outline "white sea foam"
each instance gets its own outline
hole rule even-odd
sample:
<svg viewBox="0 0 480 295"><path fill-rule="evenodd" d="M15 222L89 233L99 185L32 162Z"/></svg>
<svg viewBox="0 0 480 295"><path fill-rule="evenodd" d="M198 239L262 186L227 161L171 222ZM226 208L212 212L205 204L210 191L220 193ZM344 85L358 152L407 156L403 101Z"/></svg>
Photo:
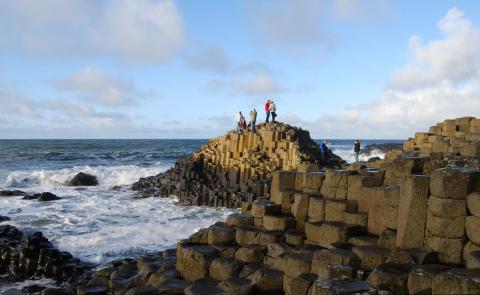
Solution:
<svg viewBox="0 0 480 295"><path fill-rule="evenodd" d="M348 163L353 163L355 160L354 154L352 148L350 147L336 146L332 146L332 152L339 156ZM382 160L386 154L380 150L376 149L375 149L370 152L371 153L364 154L360 154L359 156L359 160L362 161L369 161L367 160L373 157L380 157Z"/></svg>
<svg viewBox="0 0 480 295"><path fill-rule="evenodd" d="M157 174L166 170L169 166L159 165L148 167L142 167L134 165L120 165L118 166L76 166L72 168L68 168L56 170L14 171L8 174L5 178L3 185L5 187L23 187L27 188L32 187L44 186L48 188L62 186L68 181L74 177L77 173L82 172L94 175L98 178L100 185L109 186L118 186L131 184L140 178Z"/></svg>
<svg viewBox="0 0 480 295"><path fill-rule="evenodd" d="M130 184L142 177L154 175L166 170L169 166L140 167L132 165L120 166L75 167L71 169L11 172L5 179L5 186L12 187L16 186L25 191L37 192L50 191L63 199L52 202L42 202L23 200L19 197L8 197L0 198L0 215L6 215L12 218L11 224L30 231L41 231L57 246L62 250L69 251L75 256L85 260L101 264L113 259L136 256L146 252L159 250L174 246L178 240L185 238L197 230L222 220L235 210L201 207L189 207L178 205L177 200L156 198L136 199L134 193L125 187L120 190L111 190L112 186L125 185ZM100 185L93 187L69 187L64 184L80 171L98 176Z"/></svg>

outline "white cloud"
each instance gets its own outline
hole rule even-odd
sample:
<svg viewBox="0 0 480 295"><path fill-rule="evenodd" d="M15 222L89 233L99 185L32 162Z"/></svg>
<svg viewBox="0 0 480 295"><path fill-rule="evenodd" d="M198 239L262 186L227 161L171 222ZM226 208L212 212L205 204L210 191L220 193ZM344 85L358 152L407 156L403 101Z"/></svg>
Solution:
<svg viewBox="0 0 480 295"><path fill-rule="evenodd" d="M314 121L306 121L294 116L287 117L288 121L309 128L316 137L326 137L349 138L357 137L370 138L405 138L413 135L417 131L427 131L428 127L442 121L447 118L454 118L464 116L477 116L480 109L480 57L473 52L479 52L480 37L479 28L474 26L464 15L462 11L453 7L439 23L439 29L444 35L444 39L430 41L424 44L417 41L419 37L414 37L409 46L412 59L403 67L395 72L391 86L385 90L381 97L363 104L351 106L342 110L335 114L324 114Z"/></svg>
<svg viewBox="0 0 480 295"><path fill-rule="evenodd" d="M342 19L346 19L361 20L366 21L375 20L383 18L391 13L391 9L390 5L387 0L333 0L333 11L335 16Z"/></svg>
<svg viewBox="0 0 480 295"><path fill-rule="evenodd" d="M249 3L246 8L246 21L251 32L256 36L256 40L264 45L285 49L290 52L299 53L304 53L311 46L324 45L330 43L330 38L323 28L322 23L326 9L324 0L304 0L292 1L281 0L277 1L262 2L256 1Z"/></svg>
<svg viewBox="0 0 480 295"><path fill-rule="evenodd" d="M251 77L247 79L234 79L232 82L233 90L239 93L242 93L248 96L272 95L280 93L286 91L286 89L273 79L271 75L267 74L256 74Z"/></svg>
<svg viewBox="0 0 480 295"><path fill-rule="evenodd" d="M480 63L480 28L473 26L472 22L464 16L463 12L456 8L452 8L438 23L438 27L444 38L440 40L429 41L425 44L419 36L414 36L410 39L409 46L409 54L412 58L405 66L394 73L393 81L393 85L399 87L414 89L415 87L433 85L436 83L444 81L454 83L461 82L477 74Z"/></svg>
<svg viewBox="0 0 480 295"><path fill-rule="evenodd" d="M1 1L0 16L2 20L4 37L0 44L4 47L19 47L28 52L32 53L98 55L115 55L132 61L155 62L165 62L174 56L184 42L185 36L182 17L174 2L170 0L108 0L104 1L58 0L35 1L29 0Z"/></svg>
<svg viewBox="0 0 480 295"><path fill-rule="evenodd" d="M109 75L97 68L92 66L88 66L72 76L54 83L58 89L75 92L80 94L82 99L90 100L91 102L95 102L105 106L114 106L131 105L136 103L138 99L154 95L154 92L147 92L138 90L133 81L114 76Z"/></svg>
<svg viewBox="0 0 480 295"><path fill-rule="evenodd" d="M214 74L227 74L231 75L236 74L266 72L271 72L270 68L265 64L261 62L240 62L234 61L231 57L227 55L223 47L219 46L196 46L194 50L185 55L185 62L194 69L199 70L203 70L211 72Z"/></svg>
<svg viewBox="0 0 480 295"><path fill-rule="evenodd" d="M270 96L289 91L287 90L289 89L283 86L273 78L271 74L265 73L255 73L257 74L238 76L238 75L228 79L218 78L210 80L205 89L206 93L215 93L224 92L229 96L237 96L246 97L254 99L263 99L267 96Z"/></svg>

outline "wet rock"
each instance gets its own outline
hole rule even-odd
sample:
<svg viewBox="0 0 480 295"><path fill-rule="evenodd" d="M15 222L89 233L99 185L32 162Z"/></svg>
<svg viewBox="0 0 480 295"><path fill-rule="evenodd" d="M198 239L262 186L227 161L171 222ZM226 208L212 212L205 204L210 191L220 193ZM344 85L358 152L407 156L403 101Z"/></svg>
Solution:
<svg viewBox="0 0 480 295"><path fill-rule="evenodd" d="M10 218L6 216L1 216L0 214L0 224L1 222L10 221L11 219Z"/></svg>
<svg viewBox="0 0 480 295"><path fill-rule="evenodd" d="M29 194L24 196L23 200L35 200L35 199L42 202L47 201L49 201L60 200L61 198L49 192L42 192L44 193Z"/></svg>
<svg viewBox="0 0 480 295"><path fill-rule="evenodd" d="M73 257L67 252L60 252L39 232L26 236L14 226L8 225L0 226L0 274L5 273L9 280L18 280L33 279L41 277L52 278L60 282L68 281L73 282L77 281L82 278L86 271L92 268L92 265L83 263Z"/></svg>
<svg viewBox="0 0 480 295"><path fill-rule="evenodd" d="M0 197L20 196L26 195L25 194L25 192L18 190L0 190Z"/></svg>
<svg viewBox="0 0 480 295"><path fill-rule="evenodd" d="M98 185L98 181L96 176L81 172L74 176L68 183L68 185L73 186L94 186Z"/></svg>

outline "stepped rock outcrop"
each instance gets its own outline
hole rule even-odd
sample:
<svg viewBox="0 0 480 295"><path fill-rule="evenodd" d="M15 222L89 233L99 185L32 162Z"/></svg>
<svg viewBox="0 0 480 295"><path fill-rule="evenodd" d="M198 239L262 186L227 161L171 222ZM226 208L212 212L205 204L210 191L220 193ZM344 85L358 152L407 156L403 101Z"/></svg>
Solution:
<svg viewBox="0 0 480 295"><path fill-rule="evenodd" d="M132 185L132 189L140 191L144 196L168 196L175 195L183 202L187 204L232 207L239 207L243 201L251 201L259 197L268 197L273 172L277 170L296 171L315 171L323 167L340 167L343 161L329 151L327 161L322 161L320 150L318 146L310 137L309 132L304 130L280 123L259 124L256 133L245 131L241 133L231 132L224 136L215 138L211 140L197 151L191 157L177 161L174 167L162 174L152 177L144 178Z"/></svg>
<svg viewBox="0 0 480 295"><path fill-rule="evenodd" d="M358 169L356 165L346 165L344 170L329 169L320 172L319 166L301 165L309 162L309 158L281 161L282 171L265 170L272 175L269 192L254 200L242 202L242 213L230 215L225 222L220 222L201 230L177 244L176 250L170 250L153 257L140 259L129 268L135 269L125 276L121 286L116 283L115 274L133 263L129 260L101 272L86 287L97 287L124 294L183 294L293 294L297 295L336 294L480 294L480 170L470 163L475 163L475 154L441 154L450 158L437 159L438 155L419 150L411 151L406 142L407 149L390 153L387 159L373 163L374 168ZM204 157L207 171L219 163L236 163L232 167L242 164L243 152L229 150L221 139L215 139L198 151L194 158ZM454 129L464 133L466 127L447 127L445 136L450 136ZM227 161L219 151L223 149L231 157ZM479 141L465 141L469 145Z"/></svg>

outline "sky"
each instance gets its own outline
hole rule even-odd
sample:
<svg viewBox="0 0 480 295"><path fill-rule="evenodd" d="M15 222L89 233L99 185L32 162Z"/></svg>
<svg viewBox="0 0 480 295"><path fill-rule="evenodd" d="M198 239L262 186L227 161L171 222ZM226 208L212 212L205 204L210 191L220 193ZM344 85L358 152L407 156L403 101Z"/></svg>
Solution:
<svg viewBox="0 0 480 295"><path fill-rule="evenodd" d="M480 2L457 0L392 1L384 0L201 0L42 0L0 0L0 138L208 138L221 135L234 127L234 116L239 110L246 114L253 108L258 109L258 123L264 120L263 104L268 98L276 101L278 120L310 131L312 138L405 139L447 118L479 115L480 106Z"/></svg>

